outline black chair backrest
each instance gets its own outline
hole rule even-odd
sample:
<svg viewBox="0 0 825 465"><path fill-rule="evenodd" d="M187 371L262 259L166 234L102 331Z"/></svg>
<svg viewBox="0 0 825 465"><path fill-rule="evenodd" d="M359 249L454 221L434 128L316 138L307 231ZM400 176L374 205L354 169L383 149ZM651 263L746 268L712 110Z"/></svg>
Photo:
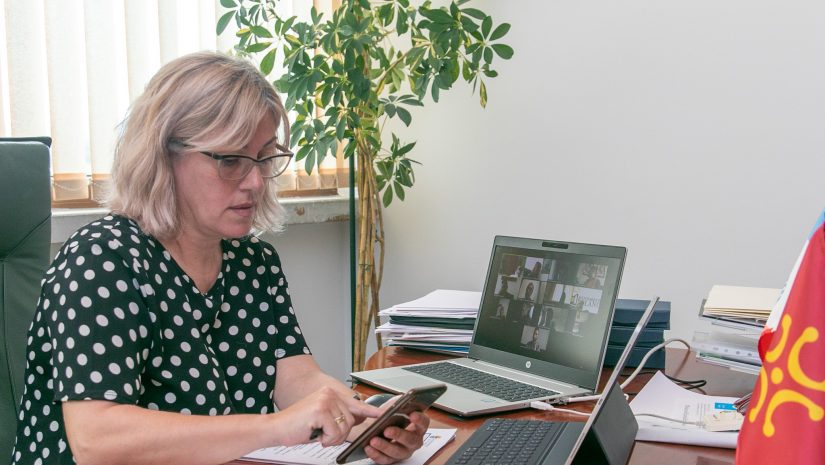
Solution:
<svg viewBox="0 0 825 465"><path fill-rule="evenodd" d="M34 138L16 139L0 138L0 463L8 463L15 438L17 417L23 390L27 334L36 306L39 295L41 280L50 260L51 220L49 138Z"/></svg>

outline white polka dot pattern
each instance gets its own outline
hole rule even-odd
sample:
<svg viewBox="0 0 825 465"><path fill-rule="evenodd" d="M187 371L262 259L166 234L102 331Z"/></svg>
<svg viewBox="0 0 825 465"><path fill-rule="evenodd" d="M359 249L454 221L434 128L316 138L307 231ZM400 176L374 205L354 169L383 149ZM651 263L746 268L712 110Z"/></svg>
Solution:
<svg viewBox="0 0 825 465"><path fill-rule="evenodd" d="M271 245L253 238L222 241L223 267L214 286L203 295L158 241L142 232L134 221L114 214L90 224L75 233L62 248L45 276L35 319L29 331L25 386L12 464L73 463L58 401L96 399L136 405L151 409L200 415L274 412L273 398L277 359L309 352L291 307L291 301L279 259Z"/></svg>

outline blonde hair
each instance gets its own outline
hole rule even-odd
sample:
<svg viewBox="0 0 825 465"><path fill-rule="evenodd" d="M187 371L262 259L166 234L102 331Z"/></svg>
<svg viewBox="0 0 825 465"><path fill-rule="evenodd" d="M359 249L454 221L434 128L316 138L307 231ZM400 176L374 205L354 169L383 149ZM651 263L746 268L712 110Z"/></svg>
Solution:
<svg viewBox="0 0 825 465"><path fill-rule="evenodd" d="M282 128L283 136L279 142L289 146L289 127L285 110L274 88L252 64L244 60L213 52L200 52L183 56L164 65L149 82L144 92L133 104L121 127L112 172L112 189L106 204L111 210L136 220L144 231L156 237L172 237L180 231L179 216L171 156L176 151L169 147L174 142L201 151L210 151L219 148L241 146L252 138L260 121L267 115L272 117L276 127ZM281 230L285 214L276 196L274 183L266 183L252 226L258 230Z"/></svg>

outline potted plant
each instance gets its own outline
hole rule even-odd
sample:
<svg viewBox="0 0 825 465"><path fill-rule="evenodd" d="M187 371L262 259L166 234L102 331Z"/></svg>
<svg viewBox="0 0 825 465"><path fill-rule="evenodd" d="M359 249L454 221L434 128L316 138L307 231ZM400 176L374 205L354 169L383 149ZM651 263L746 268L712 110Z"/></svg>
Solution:
<svg viewBox="0 0 825 465"><path fill-rule="evenodd" d="M481 10L466 6L469 0L456 0L446 7L434 8L429 0L413 7L408 0L343 0L328 19L312 8L310 22L299 21L297 17L283 18L276 13L274 0L221 0L221 5L229 10L220 17L216 28L219 35L233 19L239 27L235 49L238 53L260 56L260 69L266 76L271 73L278 58L287 71L275 81L276 88L286 95L285 108L298 114L291 127L293 147L297 147L295 160L304 160L306 171L312 171L328 155L335 155L341 143L344 156L355 160L355 182L358 192L357 238L358 244L355 290L353 370L362 370L371 323L378 321L379 293L382 277L384 250L382 210L396 198L402 202L414 182L414 160L408 157L416 142L403 142L394 132L388 138L383 132L385 121L396 117L409 127L413 116L408 107L422 106L427 94L436 103L442 91L450 89L459 78L472 84L473 93L478 88L482 108L488 100L485 79L498 76L492 66L495 58L510 59L514 49L498 41L509 32L510 24L494 25L492 18Z"/></svg>

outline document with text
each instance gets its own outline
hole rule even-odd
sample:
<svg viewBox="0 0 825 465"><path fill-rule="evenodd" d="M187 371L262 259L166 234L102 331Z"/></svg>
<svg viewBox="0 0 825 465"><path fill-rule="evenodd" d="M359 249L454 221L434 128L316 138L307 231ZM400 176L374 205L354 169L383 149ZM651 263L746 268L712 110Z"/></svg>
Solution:
<svg viewBox="0 0 825 465"><path fill-rule="evenodd" d="M350 444L346 442L338 446L324 447L317 442L287 447L283 446L260 449L244 456L241 460L256 462L302 465L326 465L335 464L335 458ZM405 465L424 465L434 454L455 437L456 429L435 429L431 428L425 433L423 446L408 459L397 463ZM348 463L355 465L371 465L375 463L370 458Z"/></svg>
<svg viewBox="0 0 825 465"><path fill-rule="evenodd" d="M713 396L705 395L683 389L671 381L658 371L633 400L630 405L639 425L636 440L664 442L726 448L735 448L739 431L728 432L710 431L704 425L709 415L718 414L722 412L735 412L735 397Z"/></svg>

